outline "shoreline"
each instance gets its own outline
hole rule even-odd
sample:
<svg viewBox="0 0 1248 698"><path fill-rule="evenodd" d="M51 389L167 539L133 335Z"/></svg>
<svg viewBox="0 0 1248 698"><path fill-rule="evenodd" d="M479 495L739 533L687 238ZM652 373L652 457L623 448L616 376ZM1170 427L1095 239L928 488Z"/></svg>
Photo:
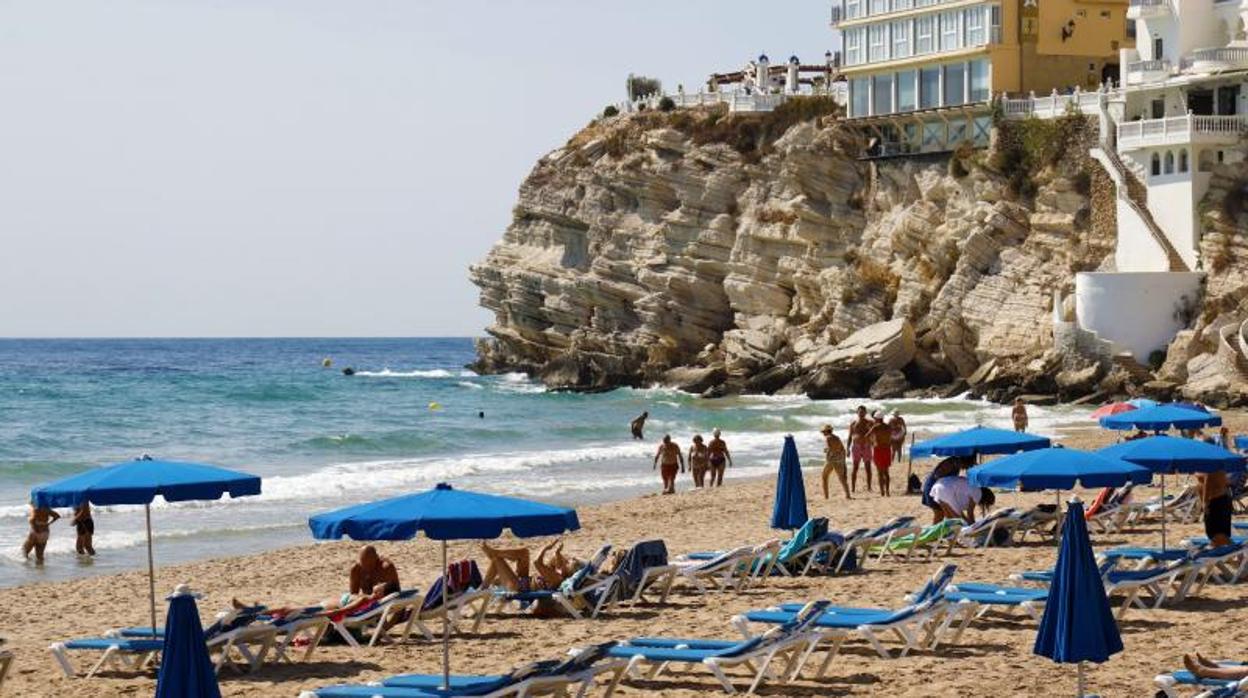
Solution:
<svg viewBox="0 0 1248 698"><path fill-rule="evenodd" d="M530 660L559 657L571 646L641 635L734 638L731 615L783 602L827 598L838 604L895 607L943 561L887 561L854 575L773 580L740 594L674 594L669 605L620 609L596 620L538 620L510 612L488 618L480 635L456 635L452 640L452 669L462 672L496 672ZM884 661L860 645L848 645L823 682L805 678L791 686L763 691L770 695L887 694L905 696L956 695L1046 695L1050 686L1073 686L1073 669L1030 656L1035 624L1025 619L972 625L958 646ZM142 623L146 617L147 575L137 571L58 582L25 584L0 590L0 608L7 609L3 633L17 658L6 686L10 695L68 698L148 692L154 685L154 676L111 676L86 680L61 677L47 649L48 643ZM785 535L767 527L774 484L770 477L741 478L714 490L692 491L684 473L677 496L643 495L578 508L582 529L565 537L569 552L584 558L605 541L622 547L647 538L665 538L671 555L759 542ZM1089 672L1091 687L1105 695L1151 695L1151 676L1176 667L1182 651L1199 649L1208 656L1238 657L1237 627L1248 621L1243 585L1211 587L1182 605L1129 613L1122 626L1127 651ZM201 618L210 618L234 597L267 603L310 603L342 593L348 567L361 543L338 541L294 546L255 555L221 557L157 569L157 593L162 596L184 581L203 596L199 602ZM296 696L299 691L332 683L369 681L399 672L437 671L441 646L419 639L401 645L353 650L341 645L321 647L309 662L266 666L254 674L221 674L223 696ZM825 503L819 492L819 467L804 467L810 516L828 516L833 530L871 524L905 512L926 520L917 497L859 497L848 503L835 495ZM1011 572L1050 566L1057 550L1051 545L1030 543L1014 547L955 551L949 561L960 566L956 580L1004 582ZM423 539L377 545L396 562L405 586L429 587L439 566L440 552L436 543ZM619 695L714 695L717 683L706 673L685 673L667 679L625 684ZM1093 535L1094 545L1156 545L1158 536L1155 524L1129 534ZM1109 444L1112 434L1079 429L1061 439L1068 446ZM998 507L1052 501L1053 492L1031 494L1007 493L998 496ZM478 557L475 541L451 543L451 558ZM1200 533L1200 524L1170 526L1172 540ZM1248 427L1246 415L1223 413L1234 432ZM528 539L523 544L538 545L548 539ZM1094 493L1080 492L1086 502ZM915 470L925 472L931 460Z"/></svg>

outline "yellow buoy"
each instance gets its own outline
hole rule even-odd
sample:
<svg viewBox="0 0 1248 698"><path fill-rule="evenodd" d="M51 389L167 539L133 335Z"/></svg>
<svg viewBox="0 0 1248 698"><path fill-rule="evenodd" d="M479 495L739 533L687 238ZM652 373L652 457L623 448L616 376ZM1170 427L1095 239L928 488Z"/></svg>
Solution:
<svg viewBox="0 0 1248 698"><path fill-rule="evenodd" d="M332 359L328 357L325 357L322 362L322 366L325 368L329 368L332 367Z"/></svg>
<svg viewBox="0 0 1248 698"><path fill-rule="evenodd" d="M443 407L437 402L429 402L428 408L433 411L438 411Z"/></svg>

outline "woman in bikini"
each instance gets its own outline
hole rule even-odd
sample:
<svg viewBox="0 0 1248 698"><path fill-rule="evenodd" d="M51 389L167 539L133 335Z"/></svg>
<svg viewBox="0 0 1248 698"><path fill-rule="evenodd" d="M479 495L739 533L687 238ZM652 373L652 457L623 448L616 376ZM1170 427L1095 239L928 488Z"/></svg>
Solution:
<svg viewBox="0 0 1248 698"><path fill-rule="evenodd" d="M709 453L710 479L710 486L722 486L726 466L731 468L732 460L727 444L721 437L721 430L716 427L713 431L713 437L708 446Z"/></svg>
<svg viewBox="0 0 1248 698"><path fill-rule="evenodd" d="M704 487L705 476L709 467L709 461L710 453L708 447L703 443L703 438L700 434L693 437L693 442L688 454L688 460L695 487L700 488Z"/></svg>
<svg viewBox="0 0 1248 698"><path fill-rule="evenodd" d="M522 593L539 590L557 590L561 584L584 565L578 561L565 557L562 550L563 544L560 539L556 539L539 549L536 559L532 559L528 547L496 548L483 541L480 547L490 562L483 578L483 586L501 586L509 591ZM538 617L552 617L564 615L558 604L548 599L538 599L533 614ZM552 557L547 560L548 553Z"/></svg>

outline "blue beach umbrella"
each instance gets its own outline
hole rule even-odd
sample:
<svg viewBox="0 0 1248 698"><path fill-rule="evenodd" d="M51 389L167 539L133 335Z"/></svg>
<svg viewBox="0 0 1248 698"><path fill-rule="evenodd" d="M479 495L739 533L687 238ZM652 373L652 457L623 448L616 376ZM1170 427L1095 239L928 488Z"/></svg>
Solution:
<svg viewBox="0 0 1248 698"><path fill-rule="evenodd" d="M1161 497L1165 500L1165 475L1169 473L1210 473L1220 471L1231 473L1243 472L1247 462L1244 457L1218 446L1193 439L1179 438L1166 435L1156 435L1151 437L1122 442L1096 451L1099 455L1124 461L1145 467L1161 476ZM1162 516L1162 549L1166 548L1166 517Z"/></svg>
<svg viewBox="0 0 1248 698"><path fill-rule="evenodd" d="M1143 398L1135 398L1127 401L1127 403L1137 408L1148 408L1157 406L1161 404L1154 400Z"/></svg>
<svg viewBox="0 0 1248 698"><path fill-rule="evenodd" d="M1031 451L1001 458L973 468L967 474L973 486L1027 491L1064 490L1073 489L1077 485L1088 488L1117 487L1129 483L1148 484L1153 474L1146 468L1119 460L1075 449L1055 447Z"/></svg>
<svg viewBox="0 0 1248 698"><path fill-rule="evenodd" d="M801 528L808 520L806 496L799 457L793 435L786 435L779 465L775 499L771 521L771 528L794 530Z"/></svg>
<svg viewBox="0 0 1248 698"><path fill-rule="evenodd" d="M1238 435L1234 437L1233 442L1235 447L1241 450L1244 450L1248 449L1248 435Z"/></svg>
<svg viewBox="0 0 1248 698"><path fill-rule="evenodd" d="M1222 424L1221 418L1193 406L1183 406L1176 404L1164 404L1100 418L1099 424L1104 428L1121 431L1135 429L1158 432L1173 429L1198 429Z"/></svg>
<svg viewBox="0 0 1248 698"><path fill-rule="evenodd" d="M505 529L520 537L557 535L580 528L575 510L520 499L452 489L450 484L441 483L431 490L348 507L312 516L307 520L313 536L318 539L334 540L345 536L359 541L408 540L422 532L429 538L442 541L442 570L447 569L447 540L496 539ZM449 622L443 617L443 687L449 686ZM442 587L444 607L446 603L447 591L445 583Z"/></svg>
<svg viewBox="0 0 1248 698"><path fill-rule="evenodd" d="M1075 498L1068 506L1063 536L1046 606L1038 631L1033 652L1057 663L1078 663L1078 696L1084 696L1084 662L1102 663L1124 648L1107 598L1088 535L1082 504Z"/></svg>
<svg viewBox="0 0 1248 698"><path fill-rule="evenodd" d="M237 497L261 494L261 479L257 476L203 464L157 460L145 456L139 459L97 468L35 488L31 492L32 503L39 508L75 507L85 502L94 505L144 505L146 522L151 622L154 635L156 630L154 560L153 554L150 504L159 495L169 502L217 500L226 495Z"/></svg>
<svg viewBox="0 0 1248 698"><path fill-rule="evenodd" d="M174 594L169 597L170 604L166 622L164 640L156 690L154 698L221 698L214 666L209 656L194 596L185 585L179 585Z"/></svg>
<svg viewBox="0 0 1248 698"><path fill-rule="evenodd" d="M998 454L1011 454L1050 447L1051 442L1048 438L1025 433L981 426L977 426L966 430L921 442L911 447L911 456L916 457L941 456L968 456Z"/></svg>

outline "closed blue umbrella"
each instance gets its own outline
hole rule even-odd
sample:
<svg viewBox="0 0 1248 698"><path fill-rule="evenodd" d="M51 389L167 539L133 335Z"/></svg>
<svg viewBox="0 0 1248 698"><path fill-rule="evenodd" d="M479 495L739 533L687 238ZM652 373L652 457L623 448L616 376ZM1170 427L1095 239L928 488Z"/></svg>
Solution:
<svg viewBox="0 0 1248 698"><path fill-rule="evenodd" d="M171 597L165 627L164 642L156 689L155 698L221 698L214 666L209 656L195 599L185 585L180 585Z"/></svg>
<svg viewBox="0 0 1248 698"><path fill-rule="evenodd" d="M1078 696L1084 696L1084 662L1102 663L1124 649L1118 628L1112 614L1088 535L1082 504L1077 500L1072 500L1067 510L1064 532L1044 613L1038 631L1033 652L1057 663L1078 663Z"/></svg>
<svg viewBox="0 0 1248 698"><path fill-rule="evenodd" d="M1156 435L1151 437L1127 441L1101 449L1097 453L1105 457L1114 458L1145 467L1161 476L1161 497L1165 500L1165 473L1210 473L1220 471L1239 473L1245 470L1246 459L1219 446L1193 439L1179 438L1166 435ZM1162 549L1166 548L1166 517L1162 516Z"/></svg>
<svg viewBox="0 0 1248 698"><path fill-rule="evenodd" d="M1175 404L1164 404L1100 418L1100 425L1104 428L1114 430L1127 430L1136 429L1159 432L1171 429L1198 429L1213 426L1220 426L1222 422L1220 417L1190 406L1182 406Z"/></svg>
<svg viewBox="0 0 1248 698"><path fill-rule="evenodd" d="M261 479L254 475L203 464L157 460L145 457L98 468L32 489L32 503L37 507L75 507L85 502L94 505L144 505L146 522L151 622L154 635L156 629L154 563L150 504L159 495L169 502L215 500L227 495L237 497L261 494Z"/></svg>
<svg viewBox="0 0 1248 698"><path fill-rule="evenodd" d="M973 468L967 473L970 483L975 486L1027 491L1068 490L1078 485L1084 487L1117 487L1128 483L1145 484L1151 482L1151 472L1146 468L1122 461L1075 449L1055 447L1031 451L1001 458Z"/></svg>
<svg viewBox="0 0 1248 698"><path fill-rule="evenodd" d="M808 520L806 497L800 462L794 438L791 434L785 437L780 461L771 524L772 528L792 530L801 528Z"/></svg>
<svg viewBox="0 0 1248 698"><path fill-rule="evenodd" d="M408 540L423 532L430 538L442 541L442 570L447 568L447 540L496 538L506 529L519 537L555 535L580 528L575 510L520 499L458 490L442 482L431 490L348 507L312 516L307 523L316 539L336 539L346 536L356 540ZM449 621L443 616L443 687L449 686ZM446 584L442 588L444 607L447 600Z"/></svg>
<svg viewBox="0 0 1248 698"><path fill-rule="evenodd" d="M995 454L1010 454L1050 447L1051 442L1048 438L1025 433L981 426L977 426L966 430L921 442L911 447L911 456L916 457L941 456L967 456Z"/></svg>

